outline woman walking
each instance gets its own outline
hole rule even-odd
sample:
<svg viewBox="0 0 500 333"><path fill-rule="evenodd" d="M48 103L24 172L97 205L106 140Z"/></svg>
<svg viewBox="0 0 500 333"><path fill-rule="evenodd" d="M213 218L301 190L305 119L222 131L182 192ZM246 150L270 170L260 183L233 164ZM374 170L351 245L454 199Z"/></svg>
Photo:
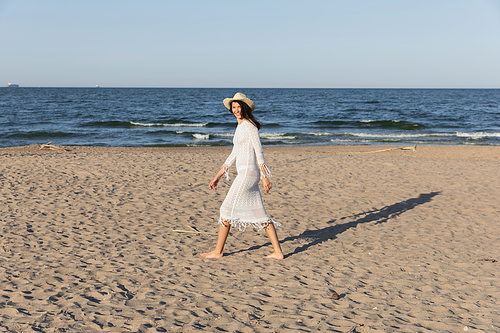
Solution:
<svg viewBox="0 0 500 333"><path fill-rule="evenodd" d="M220 179L224 174L229 181L228 169L235 161L238 174L229 191L220 209L219 230L217 245L213 251L200 254L205 258L219 258L223 256L223 249L231 226L238 227L239 231L244 231L246 227L251 226L259 230L264 229L268 236L275 251L264 258L284 259L275 228L275 225L280 227L280 224L272 220L267 214L264 208L258 184L261 178L264 189L268 194L272 186L268 178L272 176L265 163L263 152L258 133L261 125L252 114L256 105L242 93L236 93L234 97L224 99L223 103L235 116L238 122L233 141L234 146L232 151L220 170L210 183L209 188L216 191Z"/></svg>

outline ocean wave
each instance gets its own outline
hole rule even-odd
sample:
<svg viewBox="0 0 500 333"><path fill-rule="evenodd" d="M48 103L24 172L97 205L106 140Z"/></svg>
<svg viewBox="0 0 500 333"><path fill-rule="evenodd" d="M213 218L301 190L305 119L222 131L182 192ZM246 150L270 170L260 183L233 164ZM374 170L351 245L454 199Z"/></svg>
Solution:
<svg viewBox="0 0 500 333"><path fill-rule="evenodd" d="M434 133L428 134L391 134L383 133L379 134L363 133L348 132L344 133L340 133L335 135L346 136L360 137L369 138L415 138L424 137L443 136L440 134L432 134Z"/></svg>
<svg viewBox="0 0 500 333"><path fill-rule="evenodd" d="M160 123L146 123L132 122L131 120L130 124L134 126L151 127L164 127L164 124Z"/></svg>
<svg viewBox="0 0 500 333"><path fill-rule="evenodd" d="M207 123L175 123L171 124L165 123L149 123L131 122L133 121L129 122L129 123L135 126L154 127L205 127L209 124Z"/></svg>
<svg viewBox="0 0 500 333"><path fill-rule="evenodd" d="M260 136L260 138L267 140L292 140L297 139L297 137L286 133L261 133Z"/></svg>
<svg viewBox="0 0 500 333"><path fill-rule="evenodd" d="M186 123L182 122L176 123L155 123L157 122L148 123L129 121L94 121L96 122L91 122L81 125L87 127L123 127L127 128L140 127L192 127L197 128L202 127L206 127L209 123Z"/></svg>
<svg viewBox="0 0 500 333"><path fill-rule="evenodd" d="M367 133L344 132L344 133L331 134L337 137L330 140L332 142L363 142L361 141L372 142L401 143L406 142L427 144L432 143L455 144L459 143L464 144L469 144L471 143L464 140L479 142L491 139L500 138L500 133L475 132L469 133L464 132L444 133L432 133L410 134L401 133L397 134L379 133L381 134ZM491 144L497 145L496 143L492 142Z"/></svg>
<svg viewBox="0 0 500 333"><path fill-rule="evenodd" d="M194 139L197 140L209 140L210 135L208 134L202 134L197 133L193 134Z"/></svg>
<svg viewBox="0 0 500 333"><path fill-rule="evenodd" d="M353 137L370 139L385 140L383 139L392 140L424 138L433 138L438 139L441 137L469 138L471 140L481 140L485 138L500 138L500 133L490 133L482 132L466 133L462 132L444 133L411 133L406 132L402 133L377 133L355 132L341 132L337 133L331 132L303 132L299 134L289 133L260 133L259 135L261 139L273 141L280 140L297 140L304 139L308 136L313 136L320 137L324 136L345 137ZM199 138L211 136L225 138L230 138L234 137L234 133L221 133L199 134L193 134L194 137ZM185 133L180 131L176 131L177 134Z"/></svg>
<svg viewBox="0 0 500 333"><path fill-rule="evenodd" d="M300 134L305 135L322 136L326 136L333 135L333 133L325 132L304 132Z"/></svg>
<svg viewBox="0 0 500 333"><path fill-rule="evenodd" d="M228 138L234 137L234 133L215 133L212 135L220 137L230 137Z"/></svg>
<svg viewBox="0 0 500 333"><path fill-rule="evenodd" d="M262 123L263 127L267 128L274 127L282 127L282 125L277 123L265 123L267 124L263 124Z"/></svg>
<svg viewBox="0 0 500 333"><path fill-rule="evenodd" d="M460 137L464 137L469 138L473 140L476 139L495 138L500 138L500 133L477 132L470 133L460 132L456 132L456 136Z"/></svg>
<svg viewBox="0 0 500 333"><path fill-rule="evenodd" d="M365 140L357 139L359 140L347 139L330 139L330 142L341 143L370 143L374 142L370 140Z"/></svg>
<svg viewBox="0 0 500 333"><path fill-rule="evenodd" d="M331 139L330 142L340 144L396 144L400 145L405 144L412 144L427 145L431 144L450 145L458 145L456 144L465 145L480 145L479 143L469 142L466 141L462 142L458 142L454 140L447 140L443 138L442 140L429 141L421 140L395 140L383 139L379 140L357 139ZM500 146L500 144L492 143L488 143L487 146Z"/></svg>
<svg viewBox="0 0 500 333"><path fill-rule="evenodd" d="M406 130L412 130L421 129L425 127L425 126L421 124L398 120L362 120L357 123L362 127L367 127L367 126L371 127L388 128L396 128Z"/></svg>
<svg viewBox="0 0 500 333"><path fill-rule="evenodd" d="M500 137L500 133L462 133L458 132L452 133L423 133L419 134L413 133L402 133L396 134L382 133L378 134L366 133L347 132L343 133L333 134L331 135L342 136L364 137L369 138L419 138L428 137L432 138L441 137L468 137L473 138L496 137Z"/></svg>

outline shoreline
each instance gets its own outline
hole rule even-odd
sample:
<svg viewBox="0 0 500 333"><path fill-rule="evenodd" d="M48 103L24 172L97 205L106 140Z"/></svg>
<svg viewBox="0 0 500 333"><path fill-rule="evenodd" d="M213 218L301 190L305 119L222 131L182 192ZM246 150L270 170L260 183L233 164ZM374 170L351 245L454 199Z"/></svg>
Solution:
<svg viewBox="0 0 500 333"><path fill-rule="evenodd" d="M307 147L311 148L318 147L398 147L426 147L424 146L434 147L500 147L500 145L488 144L461 144L425 143L403 143L372 142L370 143L328 144L321 143L301 144L263 144L262 148L284 148ZM54 147L60 147L70 151L72 148L121 149L195 149L212 148L217 149L232 148L233 144L212 146L196 146L198 145L188 146L181 145L179 146L103 146L81 145L61 145L53 144ZM33 150L47 144L34 144L4 147L0 147L0 151L8 149L16 149Z"/></svg>
<svg viewBox="0 0 500 333"><path fill-rule="evenodd" d="M357 332L388 331L499 331L500 306L496 296L500 287L499 239L500 146L452 146L418 145L416 151L402 150L400 145L304 146L263 146L266 162L274 176L272 193L263 195L264 205L270 216L284 226L276 229L286 258L280 262L262 259L272 248L263 232L231 230L222 260L202 259L198 253L214 248L218 211L231 183L222 180L217 191L209 191L208 184L229 153L232 147L113 147L59 146L65 150L39 150L40 144L20 147L0 148L0 201L0 287L3 292L0 331L58 330L83 331L239 331L274 332L334 330L344 332L356 327ZM232 180L237 171L230 169Z"/></svg>
<svg viewBox="0 0 500 333"><path fill-rule="evenodd" d="M500 145L463 144L443 144L437 143L433 144L423 143L370 143L348 144L319 144L294 144L266 145L262 145L263 148L313 148L317 147L322 148L327 148L358 147L400 147L402 146L431 147L492 147L490 148L500 147ZM50 140L50 145L67 149L78 148L101 149L201 149L205 148L214 149L223 149L232 148L232 144L225 146L103 146L81 145L64 145L54 144ZM0 150L10 149L31 150L39 149L46 144L40 143L42 144L33 144L16 146L0 147Z"/></svg>

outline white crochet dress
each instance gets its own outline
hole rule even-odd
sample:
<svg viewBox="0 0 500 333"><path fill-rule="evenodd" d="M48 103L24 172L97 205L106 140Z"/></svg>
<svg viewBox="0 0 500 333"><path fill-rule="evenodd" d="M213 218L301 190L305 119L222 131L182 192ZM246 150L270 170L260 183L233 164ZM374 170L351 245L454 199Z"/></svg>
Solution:
<svg viewBox="0 0 500 333"><path fill-rule="evenodd" d="M234 136L233 142L234 144L232 152L223 165L227 179L230 180L227 171L232 164L236 161L236 165L238 174L231 187L220 209L219 223L228 222L231 226L238 227L239 231L244 231L246 227L251 226L259 230L265 227L270 223L280 227L280 224L272 220L267 214L264 208L261 195L259 188L259 182L261 174L258 166L264 166L268 177L272 176L265 164L263 152L258 133L258 128L247 119L237 126Z"/></svg>

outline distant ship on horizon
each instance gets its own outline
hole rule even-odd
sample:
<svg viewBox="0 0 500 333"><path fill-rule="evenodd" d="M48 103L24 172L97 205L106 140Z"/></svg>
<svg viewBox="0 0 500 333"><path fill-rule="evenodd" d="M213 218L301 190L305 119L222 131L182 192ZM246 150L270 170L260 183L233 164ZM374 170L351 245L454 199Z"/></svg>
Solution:
<svg viewBox="0 0 500 333"><path fill-rule="evenodd" d="M8 82L7 87L19 87L19 84L9 83Z"/></svg>

